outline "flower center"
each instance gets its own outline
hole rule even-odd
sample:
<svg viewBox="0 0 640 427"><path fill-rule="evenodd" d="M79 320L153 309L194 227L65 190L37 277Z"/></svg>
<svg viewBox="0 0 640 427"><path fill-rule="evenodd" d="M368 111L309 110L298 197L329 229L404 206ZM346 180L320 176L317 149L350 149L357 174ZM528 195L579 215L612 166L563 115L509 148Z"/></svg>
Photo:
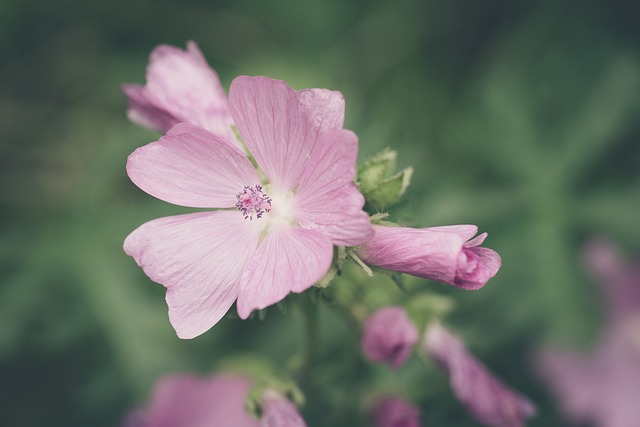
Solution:
<svg viewBox="0 0 640 427"><path fill-rule="evenodd" d="M236 197L237 201L235 206L241 211L245 219L252 220L254 215L258 218L262 218L263 214L271 211L271 207L272 199L264 193L261 185L252 186L245 186L243 190Z"/></svg>

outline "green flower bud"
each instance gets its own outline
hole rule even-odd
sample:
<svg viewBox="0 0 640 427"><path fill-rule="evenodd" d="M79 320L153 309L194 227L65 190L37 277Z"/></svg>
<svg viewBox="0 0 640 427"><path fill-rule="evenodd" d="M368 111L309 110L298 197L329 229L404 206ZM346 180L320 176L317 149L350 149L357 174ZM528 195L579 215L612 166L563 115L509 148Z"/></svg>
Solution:
<svg viewBox="0 0 640 427"><path fill-rule="evenodd" d="M408 187L413 172L413 168L409 167L399 172L394 174L396 165L397 151L386 149L367 160L358 169L357 177L360 190L364 196L369 207L378 210L384 210L397 203Z"/></svg>

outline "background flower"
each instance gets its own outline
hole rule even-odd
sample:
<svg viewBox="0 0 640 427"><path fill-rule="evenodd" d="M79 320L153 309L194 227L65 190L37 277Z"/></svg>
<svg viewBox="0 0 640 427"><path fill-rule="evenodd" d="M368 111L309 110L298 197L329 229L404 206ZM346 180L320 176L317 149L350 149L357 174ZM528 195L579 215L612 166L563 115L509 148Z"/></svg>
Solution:
<svg viewBox="0 0 640 427"><path fill-rule="evenodd" d="M4 1L0 2L0 121L3 131L0 146L0 378L0 426L114 427L126 409L145 399L153 380L177 368L210 372L220 358L255 350L278 362L288 361L305 336L291 303L286 318L274 307L263 321L226 320L194 341L179 340L167 322L164 288L153 284L122 250L122 241L131 230L149 219L191 212L137 192L123 170L124 159L136 148L159 137L126 121L127 100L118 89L123 82L146 83L143 73L151 49L161 42L184 48L186 40L196 40L226 89L237 74L269 75L287 81L293 88L327 87L342 91L348 103L346 125L360 137L360 159L365 159L388 146L398 151L398 168L414 166L412 184L390 214L412 228L433 224L477 224L490 235L487 245L502 255L502 270L479 292L462 292L449 285L429 284L428 289L451 298L457 306L448 319L485 363L541 406L530 426L555 426L563 423L549 393L530 372L527 360L530 350L550 341L572 348L591 348L600 332L598 284L582 267L577 252L595 231L609 235L629 254L640 240L637 208L640 204L639 126L640 33L637 2L578 0L526 2L452 0L443 2L417 0L296 2L138 0L134 1ZM329 304L319 305L317 321L322 346L314 355L316 362L333 368L313 372L305 416L310 425L366 426L353 385L369 378L361 364L359 338L346 338L352 327L337 317ZM411 363L391 374L384 365L375 370L376 378L399 388L404 384L431 397L410 399L423 406L424 426L477 426L455 399L444 381L425 381L424 367ZM372 292L383 289L399 300L403 295L385 275L365 280L349 266L335 284L344 289L358 283ZM427 288L423 279L405 276L407 289Z"/></svg>
<svg viewBox="0 0 640 427"><path fill-rule="evenodd" d="M432 355L448 374L455 395L474 417L483 424L492 427L517 427L524 426L527 419L536 413L536 408L527 398L518 394L505 385L480 362L469 353L462 341L437 323L432 323L427 328L425 335L425 350Z"/></svg>
<svg viewBox="0 0 640 427"><path fill-rule="evenodd" d="M411 321L403 308L398 306L390 306L378 310L368 317L364 324L361 343L363 353L370 361L387 363L391 368L396 369L403 365L410 356L414 345L419 341L419 334L417 329Z"/></svg>
<svg viewBox="0 0 640 427"><path fill-rule="evenodd" d="M638 397L640 393L640 269L638 265L624 263L612 243L602 240L594 240L585 249L588 268L597 278L605 298L606 321L600 337L593 348L586 352L549 347L542 350L537 359L538 370L553 392L562 411L572 422L581 422L603 427L632 427L638 423Z"/></svg>

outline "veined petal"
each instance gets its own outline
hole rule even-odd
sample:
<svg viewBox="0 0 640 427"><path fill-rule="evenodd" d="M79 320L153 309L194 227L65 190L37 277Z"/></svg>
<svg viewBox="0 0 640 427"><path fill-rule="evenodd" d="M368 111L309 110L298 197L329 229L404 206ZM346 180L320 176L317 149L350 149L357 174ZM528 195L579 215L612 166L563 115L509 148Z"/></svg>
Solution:
<svg viewBox="0 0 640 427"><path fill-rule="evenodd" d="M162 200L182 206L211 208L224 208L233 207L236 202L236 196L245 186L259 184L260 180L255 170L246 156L237 148L219 136L190 124L183 123L175 126L160 140L139 148L128 157L127 172L132 181L144 191Z"/></svg>
<svg viewBox="0 0 640 427"><path fill-rule="evenodd" d="M192 338L205 332L222 318L238 295L242 275L248 260L252 259L261 231L259 221L245 221L240 213L233 211L215 211L161 218L146 223L135 230L125 239L124 251L134 258L152 280L168 288L166 298L169 309L169 318L179 337Z"/></svg>
<svg viewBox="0 0 640 427"><path fill-rule="evenodd" d="M463 240L463 241L467 241L477 234L479 228L475 225L461 224L463 225L455 225L443 226L429 227L429 230L445 232L452 233L459 235ZM485 239L483 237L482 239L479 244ZM482 236L478 236L474 241ZM486 232L484 236L486 239ZM468 242L469 245L472 242Z"/></svg>
<svg viewBox="0 0 640 427"><path fill-rule="evenodd" d="M417 229L402 227L389 227L377 225L373 225L376 234L356 252L365 262L382 268L447 283L454 284L456 273L458 255L462 250L464 240L456 233L436 231L432 228L424 229Z"/></svg>
<svg viewBox="0 0 640 427"><path fill-rule="evenodd" d="M299 181L295 198L296 221L303 227L318 230L330 238L335 245L344 246L355 246L368 240L374 235L368 215L362 210L365 201L353 183L355 174L358 144L357 137L352 131L340 129L330 131L323 135L315 146L310 158Z"/></svg>
<svg viewBox="0 0 640 427"><path fill-rule="evenodd" d="M274 224L258 246L250 261L249 272L245 277L238 297L237 306L238 312L241 318L246 319L252 310L265 308L285 298L289 292L299 293L307 289L323 277L329 268L333 257L333 247L330 240L317 231L309 230L287 224Z"/></svg>
<svg viewBox="0 0 640 427"><path fill-rule="evenodd" d="M358 248L357 253L364 262L386 269L447 283L468 290L477 290L484 286L497 272L501 265L500 256L493 250L478 246L486 237L485 233L467 242L464 240L473 236L478 227L469 225L436 227L418 229L373 225L374 236Z"/></svg>
<svg viewBox="0 0 640 427"><path fill-rule="evenodd" d="M221 135L240 147L232 129L233 122L228 105L228 99L217 75L214 70L210 68L201 52L195 43L190 41L187 45L187 51L171 46L161 45L155 48L151 54L147 71L147 83L146 87L147 97L156 107L169 113L180 122L186 122L194 124Z"/></svg>
<svg viewBox="0 0 640 427"><path fill-rule="evenodd" d="M232 82L229 93L231 114L249 150L273 185L284 190L292 189L298 180L314 146L320 137L329 130L341 127L343 122L344 104L340 93L323 90L309 90L298 92L289 87L285 82L261 77L240 76Z"/></svg>

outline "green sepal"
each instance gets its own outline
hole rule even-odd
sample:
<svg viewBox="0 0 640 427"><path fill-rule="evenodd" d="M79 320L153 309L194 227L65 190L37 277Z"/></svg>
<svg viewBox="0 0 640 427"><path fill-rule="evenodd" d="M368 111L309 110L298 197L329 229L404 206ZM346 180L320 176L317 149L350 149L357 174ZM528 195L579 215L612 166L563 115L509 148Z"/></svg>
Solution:
<svg viewBox="0 0 640 427"><path fill-rule="evenodd" d="M381 182L392 174L396 166L397 152L387 148L373 156L358 167L357 176L361 191L364 193L371 191L376 188Z"/></svg>
<svg viewBox="0 0 640 427"><path fill-rule="evenodd" d="M381 181L375 188L368 191L363 191L367 204L379 210L388 208L397 203L405 192L409 185L413 171L413 167L409 167Z"/></svg>

